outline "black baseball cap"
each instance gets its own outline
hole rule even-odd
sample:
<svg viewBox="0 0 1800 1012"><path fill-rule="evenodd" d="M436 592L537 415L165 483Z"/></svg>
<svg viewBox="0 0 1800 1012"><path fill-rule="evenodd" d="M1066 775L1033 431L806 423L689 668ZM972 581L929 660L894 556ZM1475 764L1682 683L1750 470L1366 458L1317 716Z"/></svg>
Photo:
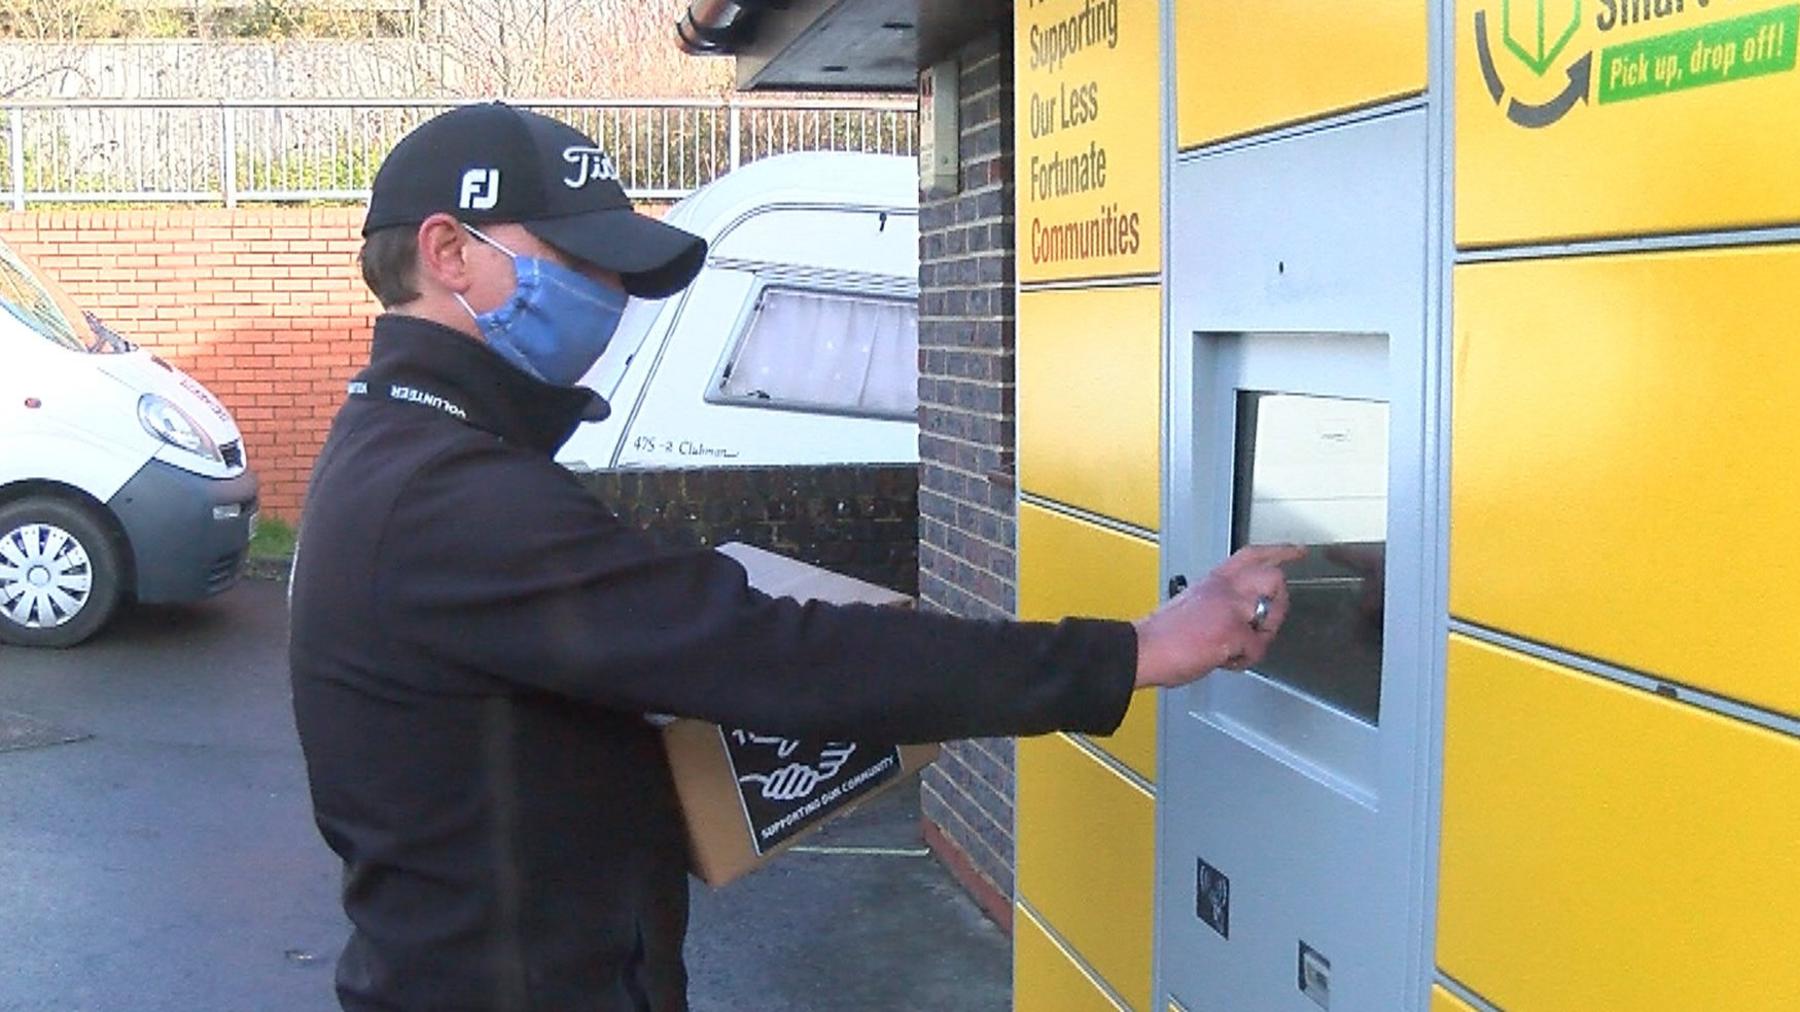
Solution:
<svg viewBox="0 0 1800 1012"><path fill-rule="evenodd" d="M470 224L515 223L569 256L620 274L629 294L658 299L679 291L694 279L704 262L707 248L704 239L636 212L619 181L615 163L589 136L553 118L498 102L459 107L429 119L399 141L376 173L362 235L393 226L416 225L435 213L449 213Z"/></svg>

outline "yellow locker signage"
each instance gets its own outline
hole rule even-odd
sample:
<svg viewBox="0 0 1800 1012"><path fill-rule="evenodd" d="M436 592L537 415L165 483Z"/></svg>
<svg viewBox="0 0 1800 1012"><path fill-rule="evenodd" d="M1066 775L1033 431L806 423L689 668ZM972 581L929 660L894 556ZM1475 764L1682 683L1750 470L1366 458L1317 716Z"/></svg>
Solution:
<svg viewBox="0 0 1800 1012"><path fill-rule="evenodd" d="M1018 278L1024 282L1092 278L1154 273L1160 270L1162 85L1158 4L1152 0L1026 0L1015 7L1015 100Z"/></svg>
<svg viewBox="0 0 1800 1012"><path fill-rule="evenodd" d="M1800 215L1800 191L1791 186L1791 168L1800 157L1799 3L1741 0L1465 0L1457 4L1456 95L1457 240L1465 247L1783 224Z"/></svg>

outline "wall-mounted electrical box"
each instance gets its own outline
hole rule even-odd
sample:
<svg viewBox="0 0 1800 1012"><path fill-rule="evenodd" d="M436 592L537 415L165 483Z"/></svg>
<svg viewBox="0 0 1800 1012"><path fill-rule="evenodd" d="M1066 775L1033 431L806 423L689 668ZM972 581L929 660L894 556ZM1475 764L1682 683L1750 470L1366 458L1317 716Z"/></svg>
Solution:
<svg viewBox="0 0 1800 1012"><path fill-rule="evenodd" d="M920 76L919 95L919 156L920 190L923 197L934 198L952 195L958 191L960 170L959 135L959 69L955 60L945 60L923 71Z"/></svg>

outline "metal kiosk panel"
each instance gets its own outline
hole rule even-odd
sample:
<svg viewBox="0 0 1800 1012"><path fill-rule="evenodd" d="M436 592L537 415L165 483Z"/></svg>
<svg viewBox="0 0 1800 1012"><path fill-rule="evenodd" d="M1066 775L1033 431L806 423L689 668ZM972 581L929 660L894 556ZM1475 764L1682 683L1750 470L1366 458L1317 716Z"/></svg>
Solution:
<svg viewBox="0 0 1800 1012"><path fill-rule="evenodd" d="M1426 114L1412 103L1264 142L1184 154L1171 175L1169 443L1164 532L1166 577L1199 575L1243 541L1296 540L1320 546L1290 574L1296 602L1280 647L1253 672L1219 672L1165 698L1160 762L1158 895L1160 992L1194 1012L1386 1012L1423 1005L1425 790L1437 617L1426 610L1425 551L1439 536L1428 476L1428 348Z"/></svg>

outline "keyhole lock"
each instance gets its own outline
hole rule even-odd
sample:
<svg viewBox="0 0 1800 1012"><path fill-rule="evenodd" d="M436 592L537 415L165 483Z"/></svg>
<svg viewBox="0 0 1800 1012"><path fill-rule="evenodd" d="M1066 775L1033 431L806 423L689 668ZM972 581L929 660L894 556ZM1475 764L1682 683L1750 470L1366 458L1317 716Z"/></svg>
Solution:
<svg viewBox="0 0 1800 1012"><path fill-rule="evenodd" d="M1178 574L1170 579L1168 583L1168 598L1172 599L1177 596L1188 587L1188 581L1186 577Z"/></svg>

